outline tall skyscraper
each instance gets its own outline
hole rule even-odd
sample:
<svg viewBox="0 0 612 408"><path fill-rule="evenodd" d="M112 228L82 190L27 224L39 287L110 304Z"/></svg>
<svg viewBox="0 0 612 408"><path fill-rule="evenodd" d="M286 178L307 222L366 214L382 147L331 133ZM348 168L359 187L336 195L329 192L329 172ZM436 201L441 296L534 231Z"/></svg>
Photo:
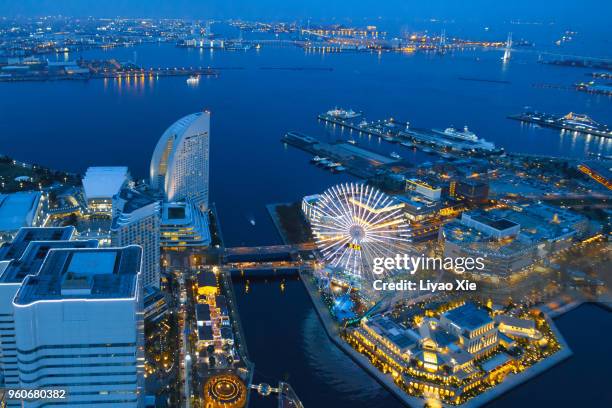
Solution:
<svg viewBox="0 0 612 408"><path fill-rule="evenodd" d="M138 245L120 248L56 249L49 252L37 274L27 276L12 301L15 331L15 348L20 388L43 389L55 388L67 390L66 399L60 402L67 406L106 406L116 408L141 408L144 404L144 331L141 265L142 250ZM50 405L48 400L24 402L24 407L35 408Z"/></svg>
<svg viewBox="0 0 612 408"><path fill-rule="evenodd" d="M189 200L203 210L208 210L209 186L209 153L210 131L210 115L208 111L188 115L180 119L170 126L163 134L155 148L150 167L150 183L151 187L163 193L168 202Z"/></svg>
<svg viewBox="0 0 612 408"><path fill-rule="evenodd" d="M111 229L111 238L112 246L119 247L135 244L143 247L143 261L142 265L143 281L143 286L159 288L160 284L160 229L161 217L159 201L153 199L133 189L122 189L120 193L113 197L113 217Z"/></svg>

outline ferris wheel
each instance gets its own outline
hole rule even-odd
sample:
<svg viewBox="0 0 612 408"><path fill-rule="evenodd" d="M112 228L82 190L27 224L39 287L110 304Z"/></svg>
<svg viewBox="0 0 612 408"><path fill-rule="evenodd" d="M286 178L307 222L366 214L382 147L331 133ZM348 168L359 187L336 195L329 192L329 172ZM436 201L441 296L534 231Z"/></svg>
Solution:
<svg viewBox="0 0 612 408"><path fill-rule="evenodd" d="M358 276L372 276L372 269L375 258L395 257L409 241L410 228L402 213L402 204L379 190L368 185L357 183L346 183L331 187L320 195L315 205L311 221L312 228L318 249L328 266L340 268L347 273Z"/></svg>

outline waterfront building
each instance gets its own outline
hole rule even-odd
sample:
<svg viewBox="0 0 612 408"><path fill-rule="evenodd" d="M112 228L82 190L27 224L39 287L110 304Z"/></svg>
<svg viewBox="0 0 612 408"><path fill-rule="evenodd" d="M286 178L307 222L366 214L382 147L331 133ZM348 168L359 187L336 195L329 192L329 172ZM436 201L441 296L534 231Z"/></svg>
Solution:
<svg viewBox="0 0 612 408"><path fill-rule="evenodd" d="M518 318L507 315L497 315L494 320L487 310L473 302L457 302L444 305L434 302L428 306L426 301L424 314L422 307L365 317L358 326L349 327L343 332L344 339L383 373L389 373L397 384L401 386L411 395L437 396L443 403L459 404L475 395L472 391L482 392L483 388L502 382L509 373L518 373L523 365L521 359L528 358L524 341L519 343L514 337L530 342L537 342L541 337L534 336L535 322L528 318ZM504 327L505 334L500 331L501 321L508 325Z"/></svg>
<svg viewBox="0 0 612 408"><path fill-rule="evenodd" d="M535 321L528 319L523 319L516 317L502 314L495 317L495 320L498 326L499 332L512 337L535 339L540 339L542 336L540 332L536 329Z"/></svg>
<svg viewBox="0 0 612 408"><path fill-rule="evenodd" d="M144 287L160 288L160 249L161 219L161 206L159 201L133 189L123 189L113 197L113 218L111 226L111 242L113 246L125 246L133 244L141 246L143 250L143 259L142 270Z"/></svg>
<svg viewBox="0 0 612 408"><path fill-rule="evenodd" d="M311 220L314 218L316 211L316 204L320 197L319 193L318 194L310 195L306 196L302 199L302 203L301 208L304 215L307 220Z"/></svg>
<svg viewBox="0 0 612 408"><path fill-rule="evenodd" d="M411 337L409 331L388 317L380 314L369 319L363 319L362 327L368 335L377 341L383 344L391 351L406 361L409 361L417 345L417 341L414 337L414 333Z"/></svg>
<svg viewBox="0 0 612 408"><path fill-rule="evenodd" d="M472 303L468 303L443 313L440 317L440 325L449 332L458 337L459 343L464 350L477 357L496 347L498 343L498 333L493 320L485 310Z"/></svg>
<svg viewBox="0 0 612 408"><path fill-rule="evenodd" d="M13 239L20 228L42 225L45 217L44 210L45 195L42 192L33 191L29 192L19 192L8 194L0 194L0 245L4 242L9 242Z"/></svg>
<svg viewBox="0 0 612 408"><path fill-rule="evenodd" d="M571 246L576 237L584 236L590 232L591 226L586 217L568 210L540 204L528 204L528 205L505 208L497 208L487 211L479 210L463 213L460 219L445 224L439 231L439 239L444 245L444 256L452 258L470 257L483 258L484 268L477 273L484 277L498 277L506 278L518 272L529 270L536 262L545 261L550 256Z"/></svg>
<svg viewBox="0 0 612 408"><path fill-rule="evenodd" d="M209 226L209 221L207 213L204 213L194 204L190 202L176 202L174 203L163 203L161 211L161 223L160 228L161 232L160 243L161 247L168 249L182 249L192 247L210 246L211 238Z"/></svg>
<svg viewBox="0 0 612 408"><path fill-rule="evenodd" d="M205 111L188 115L180 119L173 124L164 132L155 148L150 167L150 184L152 188L163 193L165 200L169 202L186 201L192 202L203 211L208 210L209 182L209 154L210 132L210 112Z"/></svg>
<svg viewBox="0 0 612 408"><path fill-rule="evenodd" d="M106 214L110 216L112 212L112 198L130 183L130 175L127 167L89 167L86 172L82 180L84 196L87 204L87 208L90 212Z"/></svg>
<svg viewBox="0 0 612 408"><path fill-rule="evenodd" d="M430 182L419 179L414 178L406 180L406 191L414 191L429 199L430 200L435 201L440 200L442 191L441 187L434 185Z"/></svg>
<svg viewBox="0 0 612 408"><path fill-rule="evenodd" d="M56 249L48 253L38 273L26 277L12 301L15 326L15 344L20 388L40 389L57 388L67 390L64 404L72 406L109 406L120 408L140 408L144 404L144 330L141 265L142 249L136 245L120 248ZM23 407L32 408L47 406L49 402L44 400L24 401Z"/></svg>

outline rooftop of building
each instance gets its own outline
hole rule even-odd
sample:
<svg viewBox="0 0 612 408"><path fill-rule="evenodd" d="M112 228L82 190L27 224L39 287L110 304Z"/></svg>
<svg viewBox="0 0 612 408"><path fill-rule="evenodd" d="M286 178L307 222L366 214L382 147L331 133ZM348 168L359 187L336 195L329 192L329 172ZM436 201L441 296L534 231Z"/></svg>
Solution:
<svg viewBox="0 0 612 408"><path fill-rule="evenodd" d="M212 341L213 339L213 331L211 326L203 325L202 326L198 326L198 339L204 341Z"/></svg>
<svg viewBox="0 0 612 408"><path fill-rule="evenodd" d="M438 185L437 181L432 178L428 177L425 177L421 178L411 178L406 180L407 183L412 185L419 186L426 189L433 190L439 190L442 188Z"/></svg>
<svg viewBox="0 0 612 408"><path fill-rule="evenodd" d="M210 308L208 304L197 303L195 308L196 318L197 321L201 321L205 322L211 320L211 317Z"/></svg>
<svg viewBox="0 0 612 408"><path fill-rule="evenodd" d="M19 259L13 259L1 275L0 273L0 283L15 283L22 282L27 275L34 275L38 273L48 253L54 249L81 248L98 248L98 240L57 240L55 241L35 241L29 242L28 246Z"/></svg>
<svg viewBox="0 0 612 408"><path fill-rule="evenodd" d="M164 132L164 136L181 135L199 118L205 113L208 115L210 114L207 112L197 112L185 116L181 118L175 122Z"/></svg>
<svg viewBox="0 0 612 408"><path fill-rule="evenodd" d="M516 239L509 239L499 240L492 237L466 225L457 220L448 223L443 226L443 231L445 240L456 244L467 250L483 253L498 257L503 256L513 256L519 253L533 249L533 244Z"/></svg>
<svg viewBox="0 0 612 408"><path fill-rule="evenodd" d="M142 216L147 216L155 212L159 213L159 201L148 195L133 189L127 188L123 188L118 194L113 197L113 211L114 215L111 225L111 229L116 229L137 219ZM143 212L137 211L143 209ZM146 206L147 210L144 210Z"/></svg>
<svg viewBox="0 0 612 408"><path fill-rule="evenodd" d="M27 248L31 241L63 241L72 239L75 229L75 228L71 226L65 227L52 227L48 228L38 227L25 227L20 229L11 243L3 245L0 249L0 260L8 260L20 258Z"/></svg>
<svg viewBox="0 0 612 408"><path fill-rule="evenodd" d="M535 321L528 319L523 319L516 317L508 315L503 314L495 317L495 322L503 324L510 326L517 327L530 330L535 329Z"/></svg>
<svg viewBox="0 0 612 408"><path fill-rule="evenodd" d="M142 248L137 245L120 248L73 249L54 249L49 252L37 276L28 276L15 297L14 303L18 305L25 305L38 301L46 301L70 299L115 299L132 297L136 296L137 276L141 269Z"/></svg>
<svg viewBox="0 0 612 408"><path fill-rule="evenodd" d="M90 167L88 168L82 181L84 190L85 197L88 199L103 198L110 198L119 193L120 190L130 178L128 167L120 166L122 167Z"/></svg>
<svg viewBox="0 0 612 408"><path fill-rule="evenodd" d="M0 194L0 231L15 231L22 227L26 227L32 224L35 210L41 198L42 193L37 191L30 191L28 192L19 192L8 194Z"/></svg>
<svg viewBox="0 0 612 408"><path fill-rule="evenodd" d="M427 319L425 321L419 328L419 333L422 338L428 338L434 341L438 347L443 348L447 347L456 342L459 339L454 335L445 330L437 324L430 325Z"/></svg>
<svg viewBox="0 0 612 408"><path fill-rule="evenodd" d="M488 372L492 371L498 367L512 360L511 356L507 354L502 352L503 353L498 353L482 362L481 366L484 371Z"/></svg>
<svg viewBox="0 0 612 408"><path fill-rule="evenodd" d="M472 302L468 302L463 305L445 312L443 316L461 328L470 331L475 330L493 321L487 312Z"/></svg>
<svg viewBox="0 0 612 408"><path fill-rule="evenodd" d="M431 210L435 210L440 205L439 201L435 201L431 200L424 196L418 193L395 195L394 198L398 201L405 204L408 210L417 211Z"/></svg>
<svg viewBox="0 0 612 408"><path fill-rule="evenodd" d="M198 287L212 286L215 287L217 286L217 281L216 276L213 271L208 271L204 270L206 271L201 271L198 275Z"/></svg>
<svg viewBox="0 0 612 408"><path fill-rule="evenodd" d="M130 213L136 210L159 201L143 192L128 188L124 188L116 196L125 202L122 211L124 213Z"/></svg>
<svg viewBox="0 0 612 408"><path fill-rule="evenodd" d="M477 210L472 212L463 214L469 216L473 220L488 226L499 231L503 231L520 225L506 218L500 213L491 211L492 212L486 212Z"/></svg>

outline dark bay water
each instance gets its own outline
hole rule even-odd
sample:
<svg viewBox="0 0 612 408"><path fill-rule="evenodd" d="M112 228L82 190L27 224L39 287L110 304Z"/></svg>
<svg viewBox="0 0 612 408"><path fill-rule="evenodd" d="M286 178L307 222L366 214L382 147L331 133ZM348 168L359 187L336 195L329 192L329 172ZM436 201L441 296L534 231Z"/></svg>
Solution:
<svg viewBox="0 0 612 408"><path fill-rule="evenodd" d="M500 62L501 51L471 52L443 55L407 55L388 53L309 54L298 48L264 48L247 52L214 52L179 49L169 45L146 45L141 47L116 49L106 52L96 50L83 53L83 58L115 58L121 61L133 60L144 66L207 66L240 68L222 71L219 78L203 78L197 87L187 85L184 78L125 80L64 81L40 83L0 83L0 152L27 161L78 172L92 165L127 165L136 178L147 177L151 153L161 133L180 116L206 108L212 110L211 173L211 195L218 207L228 245L272 243L278 240L264 209L266 203L297 200L303 195L318 192L348 176L334 176L309 164L306 153L282 145L279 140L287 130L298 130L333 141L338 135L316 121L316 115L335 106L363 110L369 118L395 118L410 121L412 126L441 128L467 125L480 136L493 141L507 150L552 155L583 156L588 152L612 154L612 139L565 135L553 130L524 126L505 117L510 114L520 112L525 105L547 112L584 112L601 121L612 122L612 99L569 90L536 88L532 84L549 83L568 85L585 78L586 70L554 67L536 63L537 54L521 52L506 67ZM404 148L362 138L358 141L388 152L395 150L414 162L431 160L431 156L410 153ZM331 71L261 69L266 68L331 67ZM459 77L509 81L505 83L466 81ZM257 221L254 227L247 221L252 217Z"/></svg>
<svg viewBox="0 0 612 408"><path fill-rule="evenodd" d="M160 78L156 80L93 80L86 82L0 83L0 152L28 162L34 162L69 171L82 172L91 165L128 165L135 178L147 178L150 156L159 137L168 126L183 115L206 108L212 111L211 150L211 195L219 214L227 246L276 244L280 240L265 210L265 204L298 200L304 195L319 192L335 183L351 179L348 175L333 175L309 164L309 155L280 143L280 139L287 130L298 130L329 141L348 136L318 123L315 115L336 106L363 110L370 119L390 117L410 121L413 126L439 128L468 125L473 131L509 151L581 157L589 152L612 154L612 140L564 135L552 130L523 126L505 117L521 111L525 105L547 112L584 112L603 122L612 123L612 98L583 94L571 90L533 86L539 84L554 84L566 87L586 77L587 70L552 67L536 63L537 53L519 51L508 65L502 66L499 51L471 52L444 55L358 54L309 54L294 48L264 48L258 52L204 52L180 49L167 45L147 45L143 47L84 52L82 57L133 60L144 66L199 66L232 67L238 69L223 69L219 78L202 78L197 88L186 85L185 78ZM284 378L293 385L308 407L396 407L400 404L328 341L300 282L291 281L281 293L278 283L252 285L248 295L238 283L237 294L250 352L257 366L258 380L273 382ZM559 320L559 325L576 353L572 359L490 405L495 407L530 406L550 395L559 396L557 407L574 406L584 398L591 406L599 406L604 383L610 374L610 356L605 339L611 338L610 314L597 308L583 307ZM433 158L363 137L358 142L386 153L395 150L416 164ZM264 67L288 68L303 67L332 68L328 70L271 70ZM459 77L504 81L508 83L465 81ZM267 402L255 399L256 407Z"/></svg>

